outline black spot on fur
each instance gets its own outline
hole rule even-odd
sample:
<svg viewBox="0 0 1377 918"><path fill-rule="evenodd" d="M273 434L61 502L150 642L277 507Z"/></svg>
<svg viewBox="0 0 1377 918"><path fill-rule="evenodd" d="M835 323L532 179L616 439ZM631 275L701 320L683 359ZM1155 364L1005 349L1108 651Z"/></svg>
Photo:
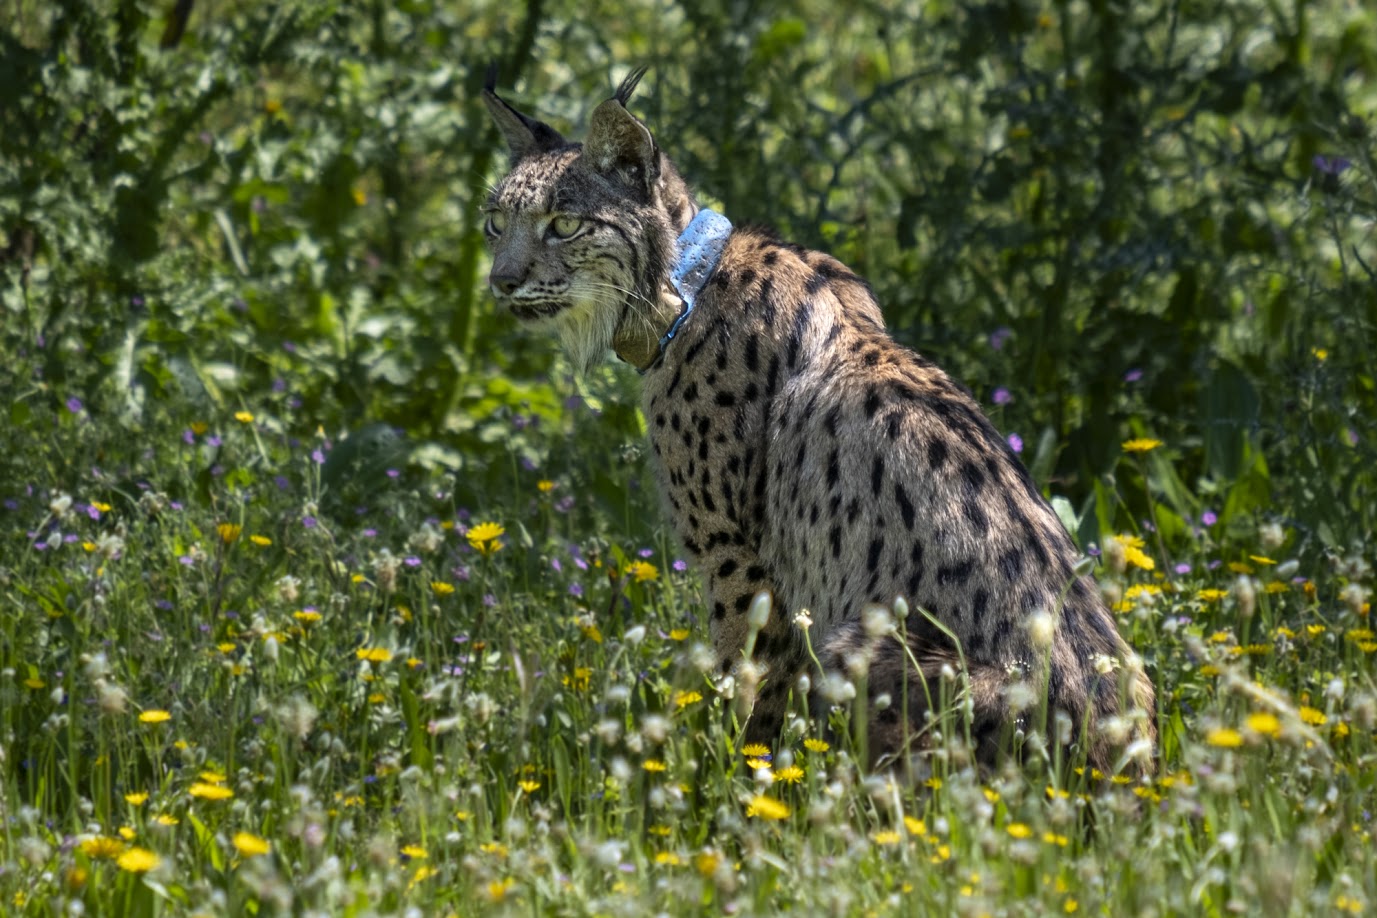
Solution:
<svg viewBox="0 0 1377 918"><path fill-rule="evenodd" d="M698 393L696 381L690 383L686 386L681 399L686 403L691 403L696 400Z"/></svg>
<svg viewBox="0 0 1377 918"><path fill-rule="evenodd" d="M895 499L899 506L901 517L906 528L911 531L915 528L915 508L903 486L896 482L895 487Z"/></svg>
<svg viewBox="0 0 1377 918"><path fill-rule="evenodd" d="M754 593L745 593L738 596L734 603L734 608L737 614L742 614L746 612L750 605L754 597Z"/></svg>
<svg viewBox="0 0 1377 918"><path fill-rule="evenodd" d="M946 585L957 585L964 584L969 578L974 568L974 562L968 559L954 564L939 567L937 571L937 579L939 584Z"/></svg>
<svg viewBox="0 0 1377 918"><path fill-rule="evenodd" d="M933 470L937 470L943 467L947 460L949 452L947 444L943 439L935 438L929 441L927 458L928 464Z"/></svg>
<svg viewBox="0 0 1377 918"><path fill-rule="evenodd" d="M732 559L726 559L720 566L717 572L718 576L724 578L730 577L736 571L738 566L736 561Z"/></svg>
<svg viewBox="0 0 1377 918"><path fill-rule="evenodd" d="M1014 547L1001 556L998 563L1002 574L1008 582L1015 582L1021 575L1023 567L1023 550L1018 547Z"/></svg>
<svg viewBox="0 0 1377 918"><path fill-rule="evenodd" d="M884 458L880 455L876 455L873 461L871 475L872 496L879 497L883 480L884 468Z"/></svg>
<svg viewBox="0 0 1377 918"><path fill-rule="evenodd" d="M873 573L878 570L879 562L884 545L884 540L882 536L878 536L873 538L869 546L867 557L867 569Z"/></svg>
<svg viewBox="0 0 1377 918"><path fill-rule="evenodd" d="M867 418L873 418L875 414L879 409L882 403L877 387L871 386L867 387L864 404L864 410Z"/></svg>

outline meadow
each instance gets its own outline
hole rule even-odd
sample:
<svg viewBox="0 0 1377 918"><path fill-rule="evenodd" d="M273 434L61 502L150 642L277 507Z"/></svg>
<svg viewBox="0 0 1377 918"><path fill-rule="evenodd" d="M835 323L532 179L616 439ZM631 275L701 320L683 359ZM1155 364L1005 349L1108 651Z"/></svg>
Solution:
<svg viewBox="0 0 1377 918"><path fill-rule="evenodd" d="M669 3L172 3L15 0L0 10L0 619L0 913L17 915L1368 914L1377 902L1377 637L1370 615L1377 499L1377 143L1377 14L1350 0L1139 4L1084 0L885 4ZM635 105L703 196L731 216L834 253L871 279L895 337L936 359L969 385L1056 507L1158 688L1160 742L1150 775L1096 772L1056 755L1043 717L995 772L973 769L962 754L961 680L953 676L931 755L872 774L846 701L822 725L801 715L822 676L793 690L799 713L774 748L742 746L737 692L712 674L700 582L665 523L648 466L634 370L615 365L575 377L550 341L526 335L487 299L479 204L505 162L477 94L492 59L514 104L576 128L633 63L653 65Z"/></svg>

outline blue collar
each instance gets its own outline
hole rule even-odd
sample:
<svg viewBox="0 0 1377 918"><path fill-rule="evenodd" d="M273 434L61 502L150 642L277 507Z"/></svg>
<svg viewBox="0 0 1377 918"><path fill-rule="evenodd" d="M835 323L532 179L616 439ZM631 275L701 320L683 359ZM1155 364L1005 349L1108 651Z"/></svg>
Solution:
<svg viewBox="0 0 1377 918"><path fill-rule="evenodd" d="M677 239L678 258L669 278L683 302L683 309L660 341L661 355L693 311L696 299L716 267L732 229L730 221L722 215L706 207L700 211Z"/></svg>

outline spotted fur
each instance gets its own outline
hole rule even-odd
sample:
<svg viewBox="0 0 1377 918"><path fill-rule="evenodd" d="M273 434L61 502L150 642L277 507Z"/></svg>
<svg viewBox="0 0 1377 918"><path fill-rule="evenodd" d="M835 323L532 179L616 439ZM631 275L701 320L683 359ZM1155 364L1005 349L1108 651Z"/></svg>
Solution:
<svg viewBox="0 0 1377 918"><path fill-rule="evenodd" d="M668 280L677 237L699 209L688 187L645 126L625 108L639 71L594 112L585 144L569 143L550 127L518 113L488 89L484 99L511 147L513 167L488 200L493 294L519 318L553 324L576 364L586 368L610 348L644 372L643 406L662 490L680 538L706 580L711 637L723 674L739 667L748 638L748 610L760 590L773 596L773 614L755 639L753 662L765 672L746 734L765 741L777 734L797 675L814 669L793 614L809 613L812 644L824 669L864 673L873 700L868 733L877 756L901 753L926 731L929 698L942 697L941 673L962 671L978 756L992 762L1004 732L1031 725L1009 704L1019 683L1035 685L1092 766L1113 769L1126 746L1149 751L1155 737L1153 688L1089 579L1074 572L1078 551L1021 464L967 392L930 361L892 341L868 283L833 257L789 244L762 230L735 228L689 319L662 354L658 340L680 312L681 301ZM898 637L865 626L864 609L904 597L911 611ZM1051 615L1044 644L1028 624Z"/></svg>

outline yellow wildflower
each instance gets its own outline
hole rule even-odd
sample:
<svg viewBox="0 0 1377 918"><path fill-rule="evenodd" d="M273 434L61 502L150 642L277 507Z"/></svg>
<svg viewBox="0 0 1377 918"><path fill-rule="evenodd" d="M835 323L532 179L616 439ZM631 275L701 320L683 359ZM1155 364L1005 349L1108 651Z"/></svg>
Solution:
<svg viewBox="0 0 1377 918"><path fill-rule="evenodd" d="M248 411L241 410L234 414L234 419L239 422L245 424L254 422L254 415Z"/></svg>
<svg viewBox="0 0 1377 918"><path fill-rule="evenodd" d="M773 777L774 781L784 781L788 783L798 783L805 775L804 770L800 767L792 765L775 771Z"/></svg>
<svg viewBox="0 0 1377 918"><path fill-rule="evenodd" d="M678 628L680 629L672 629L669 633L670 639L677 642L681 642L687 638L691 633L689 629Z"/></svg>
<svg viewBox="0 0 1377 918"><path fill-rule="evenodd" d="M770 755L770 750L767 745L760 743L746 743L742 749L742 754L748 757L760 757Z"/></svg>
<svg viewBox="0 0 1377 918"><path fill-rule="evenodd" d="M890 830L882 830L872 834L871 838L874 843L881 846L889 846L898 844L901 840L901 836L898 832Z"/></svg>
<svg viewBox="0 0 1377 918"><path fill-rule="evenodd" d="M827 752L830 748L830 744L826 741L821 739L809 737L804 740L803 744L806 749L815 752Z"/></svg>
<svg viewBox="0 0 1377 918"><path fill-rule="evenodd" d="M1256 712L1249 715L1245 720L1245 726L1251 731L1261 735L1275 738L1280 735L1281 727L1279 719L1273 714L1266 712Z"/></svg>
<svg viewBox="0 0 1377 918"><path fill-rule="evenodd" d="M263 855L269 853L271 849L271 845L269 841L248 832L240 831L233 836L232 843L241 856L246 858Z"/></svg>
<svg viewBox="0 0 1377 918"><path fill-rule="evenodd" d="M528 779L519 781L518 785L525 793L530 794L537 790L541 787L541 782Z"/></svg>
<svg viewBox="0 0 1377 918"><path fill-rule="evenodd" d="M189 796L212 801L222 801L234 797L233 791L220 785L197 782L192 784L188 790Z"/></svg>
<svg viewBox="0 0 1377 918"><path fill-rule="evenodd" d="M161 863L161 859L156 853L142 847L131 847L117 857L117 864L121 870L133 873L145 873L155 868Z"/></svg>
<svg viewBox="0 0 1377 918"><path fill-rule="evenodd" d="M314 623L319 622L322 618L321 612L311 609L306 609L294 612L293 616L296 620L307 623Z"/></svg>
<svg viewBox="0 0 1377 918"><path fill-rule="evenodd" d="M1136 453L1144 453L1162 446L1162 441L1150 438L1135 438L1124 442L1121 447L1125 452Z"/></svg>
<svg viewBox="0 0 1377 918"><path fill-rule="evenodd" d="M162 723L168 721L171 717L170 713L165 710L157 709L151 709L140 713L139 718L140 722L144 723L153 724Z"/></svg>
<svg viewBox="0 0 1377 918"><path fill-rule="evenodd" d="M488 555L500 550L502 544L497 540L506 533L503 525L493 522L484 522L476 525L469 530L466 537L470 545L481 554Z"/></svg>
<svg viewBox="0 0 1377 918"><path fill-rule="evenodd" d="M114 859L125 850L126 844L121 840L111 836L96 835L81 841L78 847L81 852L92 859Z"/></svg>
<svg viewBox="0 0 1377 918"><path fill-rule="evenodd" d="M657 864L675 866L679 865L683 862L675 852L661 851L656 853L653 861Z"/></svg>
<svg viewBox="0 0 1377 918"><path fill-rule="evenodd" d="M1011 837L1018 839L1025 839L1031 837L1033 833L1032 829L1028 825L1018 822L1007 825L1006 830Z"/></svg>
<svg viewBox="0 0 1377 918"><path fill-rule="evenodd" d="M146 802L149 796L148 792L132 792L124 795L125 801L132 806L140 806Z"/></svg>
<svg viewBox="0 0 1377 918"><path fill-rule="evenodd" d="M674 704L677 709L681 709L702 700L702 694L697 691L682 691L676 693L674 697Z"/></svg>
<svg viewBox="0 0 1377 918"><path fill-rule="evenodd" d="M764 795L756 795L748 805L746 813L747 817L758 817L770 820L782 820L788 817L791 811L787 804Z"/></svg>
<svg viewBox="0 0 1377 918"><path fill-rule="evenodd" d="M638 560L629 564L626 569L628 574L638 583L644 582L648 582L657 580L659 575L658 570L654 565L647 562Z"/></svg>
<svg viewBox="0 0 1377 918"><path fill-rule="evenodd" d="M920 819L910 816L905 816L903 820L905 827L909 833L915 837L924 837L927 833L925 823Z"/></svg>
<svg viewBox="0 0 1377 918"><path fill-rule="evenodd" d="M543 493L548 493L556 487L555 482L548 480L541 480L537 482L537 489Z"/></svg>
<svg viewBox="0 0 1377 918"><path fill-rule="evenodd" d="M455 588L452 584L442 581L432 581L430 585L435 596L447 596L455 593Z"/></svg>
<svg viewBox="0 0 1377 918"><path fill-rule="evenodd" d="M401 854L411 859L424 859L428 858L428 853L426 849L420 845L411 844L402 846L400 850Z"/></svg>
<svg viewBox="0 0 1377 918"><path fill-rule="evenodd" d="M1221 600L1228 595L1228 590L1209 588L1207 589L1202 589L1197 592L1197 598L1206 602L1216 602Z"/></svg>
<svg viewBox="0 0 1377 918"><path fill-rule="evenodd" d="M378 647L370 648L358 648L356 651L356 657L361 660L378 663L382 663L390 661L393 656L392 652L386 648Z"/></svg>
<svg viewBox="0 0 1377 918"><path fill-rule="evenodd" d="M272 540L268 537L258 534L253 534L248 538L252 543L260 547L272 546Z"/></svg>
<svg viewBox="0 0 1377 918"><path fill-rule="evenodd" d="M235 542L240 536L242 532L242 526L231 523L222 523L217 525L217 531L222 541L227 544Z"/></svg>
<svg viewBox="0 0 1377 918"><path fill-rule="evenodd" d="M1243 736L1236 730L1231 728L1219 727L1208 731L1205 739L1208 744L1221 748L1237 748L1243 744Z"/></svg>
<svg viewBox="0 0 1377 918"><path fill-rule="evenodd" d="M1328 719L1326 715L1321 711L1312 707L1306 706L1301 706L1298 711L1301 720L1306 723L1315 726L1320 726L1326 724Z"/></svg>
<svg viewBox="0 0 1377 918"><path fill-rule="evenodd" d="M655 759L648 759L644 761L642 766L645 771L653 773L660 773L667 770L667 766L665 762Z"/></svg>

